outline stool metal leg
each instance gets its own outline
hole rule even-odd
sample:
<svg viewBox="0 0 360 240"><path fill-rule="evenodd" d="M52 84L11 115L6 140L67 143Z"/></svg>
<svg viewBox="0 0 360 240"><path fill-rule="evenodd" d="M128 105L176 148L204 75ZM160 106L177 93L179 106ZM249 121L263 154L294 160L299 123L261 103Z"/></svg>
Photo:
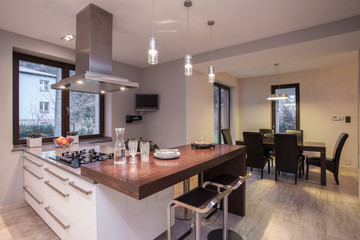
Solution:
<svg viewBox="0 0 360 240"><path fill-rule="evenodd" d="M171 201L167 207L167 239L170 240L171 240L171 207L174 205Z"/></svg>
<svg viewBox="0 0 360 240"><path fill-rule="evenodd" d="M196 212L196 231L195 229L196 240L201 240L201 222L202 218L201 217L201 213Z"/></svg>
<svg viewBox="0 0 360 240"><path fill-rule="evenodd" d="M228 196L225 196L223 202L223 239L228 239Z"/></svg>
<svg viewBox="0 0 360 240"><path fill-rule="evenodd" d="M228 229L228 196L225 196L223 200L223 228L221 229L216 229L210 232L207 237L208 240L217 240L221 239L226 240L242 240L242 237L237 233L233 231Z"/></svg>

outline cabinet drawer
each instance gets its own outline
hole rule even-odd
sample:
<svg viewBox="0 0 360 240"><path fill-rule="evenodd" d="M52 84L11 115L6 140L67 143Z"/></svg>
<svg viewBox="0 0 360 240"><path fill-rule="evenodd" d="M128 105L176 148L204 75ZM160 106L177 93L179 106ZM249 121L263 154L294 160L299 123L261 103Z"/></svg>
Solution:
<svg viewBox="0 0 360 240"><path fill-rule="evenodd" d="M70 220L65 216L62 214L61 210L57 209L57 207L53 205L49 204L44 209L44 210L46 214L46 221L47 223L50 227L59 237L59 238L63 240L72 239L73 227Z"/></svg>
<svg viewBox="0 0 360 240"><path fill-rule="evenodd" d="M38 170L42 170L42 169L44 165L44 161L41 160L28 154L23 156L24 161L24 165L34 167L32 168L37 168Z"/></svg>
<svg viewBox="0 0 360 240"><path fill-rule="evenodd" d="M27 186L26 185L23 187L24 193L24 197L28 204L45 220L44 206L45 202L45 196L42 195L32 188L33 187Z"/></svg>
<svg viewBox="0 0 360 240"><path fill-rule="evenodd" d="M70 174L63 171L56 167L50 165L46 165L44 168L44 173L45 171L46 175L56 179L58 181L66 185L69 180L69 176ZM47 178L48 180L48 177Z"/></svg>
<svg viewBox="0 0 360 240"><path fill-rule="evenodd" d="M52 205L64 215L69 218L72 216L72 208L70 199L71 197L70 191L69 187L65 186L57 181L53 179L48 179L44 182L46 186L46 195L47 203Z"/></svg>
<svg viewBox="0 0 360 240"><path fill-rule="evenodd" d="M36 169L29 166L25 166L23 167L24 175L24 184L25 186L29 186L41 195L45 197L45 187L43 182L44 180L43 174L41 171L37 170Z"/></svg>

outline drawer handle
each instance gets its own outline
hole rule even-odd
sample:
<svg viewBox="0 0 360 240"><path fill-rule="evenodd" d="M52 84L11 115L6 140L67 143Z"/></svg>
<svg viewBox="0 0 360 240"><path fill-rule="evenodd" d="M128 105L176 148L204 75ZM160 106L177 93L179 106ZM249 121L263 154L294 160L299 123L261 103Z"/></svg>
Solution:
<svg viewBox="0 0 360 240"><path fill-rule="evenodd" d="M40 205L44 203L44 201L39 200L29 191L27 186L23 186L23 188L28 195L30 196Z"/></svg>
<svg viewBox="0 0 360 240"><path fill-rule="evenodd" d="M64 182L70 180L68 178L64 178L55 173L48 168L44 168L44 170L57 178Z"/></svg>
<svg viewBox="0 0 360 240"><path fill-rule="evenodd" d="M41 176L39 176L31 171L30 172L30 168L29 170L26 166L22 166L24 167L22 168L31 174L35 177L40 180L44 178Z"/></svg>
<svg viewBox="0 0 360 240"><path fill-rule="evenodd" d="M86 195L88 195L92 194L92 193L91 189L90 191L87 191L74 184L73 180L72 182L69 182L70 187L71 186L82 193Z"/></svg>
<svg viewBox="0 0 360 240"><path fill-rule="evenodd" d="M43 167L43 165L41 164L39 164L35 162L27 157L24 157L24 159L25 159L34 165L38 167Z"/></svg>
<svg viewBox="0 0 360 240"><path fill-rule="evenodd" d="M65 198L69 197L69 194L64 193L55 187L56 186L51 185L49 181L45 181L43 182L47 185L63 197Z"/></svg>
<svg viewBox="0 0 360 240"><path fill-rule="evenodd" d="M50 207L45 207L45 209L50 216L58 223L62 226L64 230L69 229L70 227L70 225L68 224L66 225L59 220L50 210Z"/></svg>

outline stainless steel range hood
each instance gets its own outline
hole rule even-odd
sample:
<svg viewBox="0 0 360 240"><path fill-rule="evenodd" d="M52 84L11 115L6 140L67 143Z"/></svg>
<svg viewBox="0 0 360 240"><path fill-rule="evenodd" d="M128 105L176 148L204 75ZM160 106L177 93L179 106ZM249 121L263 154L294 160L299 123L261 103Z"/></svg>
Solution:
<svg viewBox="0 0 360 240"><path fill-rule="evenodd" d="M75 67L76 75L66 78L55 84L51 85L51 89L67 90L91 93L101 93L119 91L128 88L138 88L139 84L135 82L131 82L127 79L112 76L112 32L113 18L112 14L100 8L93 4L90 4L77 14L76 19L76 60Z"/></svg>

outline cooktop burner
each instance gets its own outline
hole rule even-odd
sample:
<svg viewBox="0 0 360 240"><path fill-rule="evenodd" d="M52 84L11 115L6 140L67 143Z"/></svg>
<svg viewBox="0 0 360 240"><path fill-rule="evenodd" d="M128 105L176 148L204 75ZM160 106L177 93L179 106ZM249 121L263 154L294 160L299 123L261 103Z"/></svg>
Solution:
<svg viewBox="0 0 360 240"><path fill-rule="evenodd" d="M107 154L97 152L93 149L88 150L84 149L84 150L69 152L65 152L60 155L62 156L52 156L48 157L50 158L74 168L78 168L83 164L95 162L102 161L115 158L113 153Z"/></svg>

